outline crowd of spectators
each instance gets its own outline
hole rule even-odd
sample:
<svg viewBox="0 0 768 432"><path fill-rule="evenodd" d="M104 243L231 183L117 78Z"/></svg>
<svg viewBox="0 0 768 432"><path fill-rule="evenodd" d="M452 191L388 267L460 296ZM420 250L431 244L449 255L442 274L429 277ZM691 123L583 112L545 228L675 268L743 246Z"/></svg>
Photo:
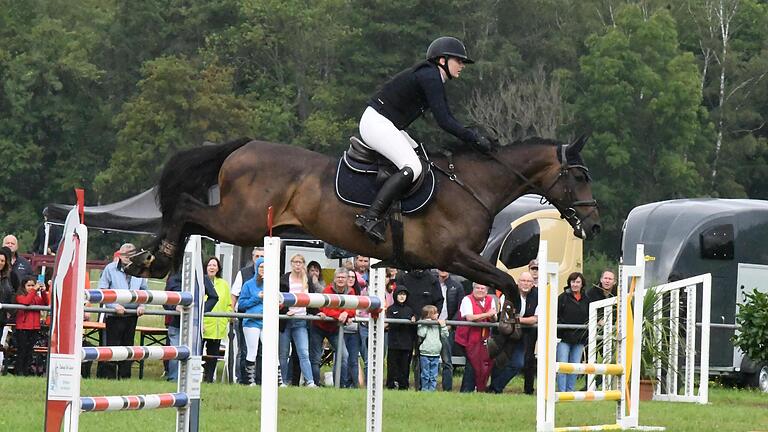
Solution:
<svg viewBox="0 0 768 432"><path fill-rule="evenodd" d="M408 321L386 323L386 386L391 389L435 391L440 383L443 391L453 391L454 356L463 352L465 360L460 392L503 392L512 378L521 373L524 377L524 394L534 394L536 329L524 325L535 325L538 317L537 293L538 263L534 259L518 278L519 298L509 299L483 284L463 282L444 270L386 271L386 318ZM279 342L280 386L301 385L308 387L331 385L338 376L340 387L355 388L365 384L367 373L368 312L351 309L289 307L279 311L290 319L281 319ZM238 271L231 286L222 276L222 265L215 256L204 261L205 311L259 314L263 312L263 248L252 250L252 262ZM203 325L203 341L205 348L204 380L211 383L216 373L217 359L221 358L221 341L227 337L231 325L238 346L236 376L239 383L250 386L260 383L260 347L262 320L254 318L223 318L205 317ZM332 281L325 283L320 263L296 254L289 258L290 270L280 278L280 292L368 295L369 259L360 255L334 271ZM30 263L18 254L18 239L8 234L0 251L0 302L28 305L48 305L50 301L46 284L34 275ZM596 285L588 290L582 273L572 273L558 299L558 324L583 324L587 323L589 302L616 295L615 273L605 269ZM6 347L9 326L13 328L17 376L31 373L32 348L40 336L41 312L1 309L0 318ZM137 320L144 312L144 306L136 304L111 304L116 313L104 315L103 345L133 345ZM126 242L115 255L115 260L105 267L98 284L99 289L147 289L147 280L127 275L123 269L136 247ZM580 362L586 341L586 331L581 329L558 329L557 355L558 362ZM101 378L126 379L131 378L131 361L100 364L96 375ZM169 345L179 344L179 316L165 316ZM575 391L576 375L557 375L558 391ZM177 380L179 362L169 361L165 369L165 379ZM165 290L180 291L181 274L169 275ZM500 324L496 326L450 326L447 320ZM516 321L525 326L514 337ZM330 365L330 372L320 375L326 363ZM180 309L175 306L165 306L169 310Z"/></svg>

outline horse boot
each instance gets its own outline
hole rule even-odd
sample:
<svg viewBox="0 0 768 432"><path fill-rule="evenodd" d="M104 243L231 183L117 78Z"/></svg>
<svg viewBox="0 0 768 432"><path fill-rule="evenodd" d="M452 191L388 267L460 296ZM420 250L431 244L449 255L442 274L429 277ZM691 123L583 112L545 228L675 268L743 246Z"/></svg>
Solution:
<svg viewBox="0 0 768 432"><path fill-rule="evenodd" d="M255 362L251 362L246 360L246 365L245 369L246 375L246 381L247 385L251 386L255 386L256 384L255 376L256 372L256 366Z"/></svg>
<svg viewBox="0 0 768 432"><path fill-rule="evenodd" d="M382 219L382 214L388 210L395 199L408 189L414 180L413 171L410 167L406 167L387 179L384 183L370 207L361 214L356 215L355 224L358 228L365 232L375 243L385 242L386 226L386 221Z"/></svg>

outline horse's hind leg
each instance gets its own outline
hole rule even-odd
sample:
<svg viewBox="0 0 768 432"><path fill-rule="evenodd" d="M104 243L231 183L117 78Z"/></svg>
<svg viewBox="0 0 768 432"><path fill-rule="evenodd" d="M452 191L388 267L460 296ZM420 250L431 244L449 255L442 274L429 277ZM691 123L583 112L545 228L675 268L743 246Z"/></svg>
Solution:
<svg viewBox="0 0 768 432"><path fill-rule="evenodd" d="M183 240L183 236L194 234L206 235L221 241L234 244L250 244L256 242L266 234L266 211L263 218L247 217L246 212L246 205L233 205L233 199L213 206L208 205L187 194L183 194L174 214L174 220L178 222L169 230L167 238L179 242Z"/></svg>
<svg viewBox="0 0 768 432"><path fill-rule="evenodd" d="M143 251L131 259L133 268L125 271L138 276L163 277L172 269L179 265L182 254L181 243L186 235L195 234L207 235L222 241L238 244L250 242L252 238L258 238L258 234L262 236L266 230L255 219L249 223L234 223L233 217L238 216L231 211L227 211L220 205L210 206L185 193L182 193L168 225L164 227L164 235L160 240L154 255L148 251ZM247 232L238 231L237 226L248 226ZM237 208L232 210L237 213Z"/></svg>

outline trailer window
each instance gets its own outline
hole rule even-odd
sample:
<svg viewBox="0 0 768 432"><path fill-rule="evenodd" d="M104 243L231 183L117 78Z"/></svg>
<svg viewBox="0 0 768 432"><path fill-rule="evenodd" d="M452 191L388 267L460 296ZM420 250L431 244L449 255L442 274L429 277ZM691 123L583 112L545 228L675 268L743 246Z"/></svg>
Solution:
<svg viewBox="0 0 768 432"><path fill-rule="evenodd" d="M712 227L705 230L700 235L701 250L702 258L720 260L730 260L734 258L734 229L732 224L725 224Z"/></svg>
<svg viewBox="0 0 768 432"><path fill-rule="evenodd" d="M502 244L499 254L499 259L508 269L512 269L525 266L533 259L537 258L540 235L540 228L537 220L530 220L520 225L510 232L505 238Z"/></svg>

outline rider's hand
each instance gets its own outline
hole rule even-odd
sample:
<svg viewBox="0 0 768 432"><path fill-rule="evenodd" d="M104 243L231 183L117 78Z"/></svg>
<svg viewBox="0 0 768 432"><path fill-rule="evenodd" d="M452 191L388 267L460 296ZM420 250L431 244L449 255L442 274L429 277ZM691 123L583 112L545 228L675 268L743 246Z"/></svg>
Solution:
<svg viewBox="0 0 768 432"><path fill-rule="evenodd" d="M485 136L479 135L477 141L473 143L473 147L480 152L484 154L489 154L492 150L492 144L490 140Z"/></svg>

